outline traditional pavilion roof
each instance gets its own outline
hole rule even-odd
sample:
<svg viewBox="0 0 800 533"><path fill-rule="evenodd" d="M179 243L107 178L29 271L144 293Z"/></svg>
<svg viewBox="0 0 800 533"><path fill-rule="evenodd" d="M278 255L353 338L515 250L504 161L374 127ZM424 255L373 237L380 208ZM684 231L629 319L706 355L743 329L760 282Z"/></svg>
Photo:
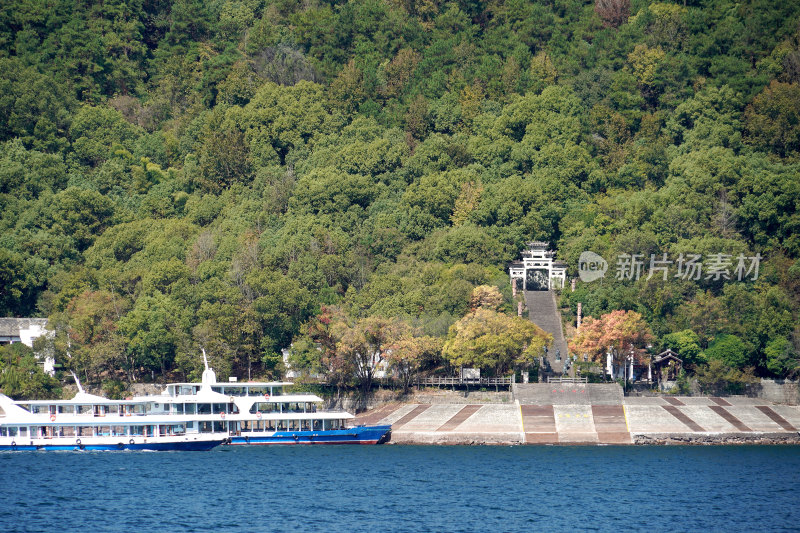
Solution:
<svg viewBox="0 0 800 533"><path fill-rule="evenodd" d="M527 243L528 248L531 249L543 249L545 250L549 248L549 244L548 242L538 241L532 241Z"/></svg>
<svg viewBox="0 0 800 533"><path fill-rule="evenodd" d="M679 358L677 353L670 349L668 349L663 352L657 355L653 359L653 364L660 364L668 360L673 360L677 361L681 363L683 362L681 358Z"/></svg>

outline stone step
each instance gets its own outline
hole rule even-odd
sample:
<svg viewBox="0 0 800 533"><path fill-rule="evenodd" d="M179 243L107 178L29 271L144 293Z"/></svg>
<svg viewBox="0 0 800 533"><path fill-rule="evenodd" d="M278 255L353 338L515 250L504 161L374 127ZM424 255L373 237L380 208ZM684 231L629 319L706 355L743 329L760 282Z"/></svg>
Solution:
<svg viewBox="0 0 800 533"><path fill-rule="evenodd" d="M563 372L563 361L568 355L568 347L564 338L560 312L556 306L555 293L551 291L526 291L524 296L529 313L529 319L545 331L553 336L553 344L548 353L547 361L554 372ZM560 353L562 361L556 361L556 351Z"/></svg>
<svg viewBox="0 0 800 533"><path fill-rule="evenodd" d="M514 384L513 389L514 399L518 401L523 405L591 405L602 406L623 404L623 392L621 386L615 383L601 384L534 383L532 384Z"/></svg>

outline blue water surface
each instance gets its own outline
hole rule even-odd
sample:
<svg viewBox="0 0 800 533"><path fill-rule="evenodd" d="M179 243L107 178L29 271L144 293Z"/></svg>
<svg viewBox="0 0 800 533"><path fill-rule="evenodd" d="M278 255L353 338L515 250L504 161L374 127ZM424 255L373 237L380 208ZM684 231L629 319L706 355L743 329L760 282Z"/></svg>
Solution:
<svg viewBox="0 0 800 533"><path fill-rule="evenodd" d="M208 452L0 452L0 532L265 531L428 532L529 531L798 531L800 524L800 447L776 446L662 447L531 447L301 446L293 447L224 447Z"/></svg>

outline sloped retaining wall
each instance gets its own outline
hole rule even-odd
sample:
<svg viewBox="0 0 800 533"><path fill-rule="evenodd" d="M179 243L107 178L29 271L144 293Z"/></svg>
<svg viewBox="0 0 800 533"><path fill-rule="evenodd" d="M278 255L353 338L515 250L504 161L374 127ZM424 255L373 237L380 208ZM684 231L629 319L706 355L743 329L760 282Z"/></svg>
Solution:
<svg viewBox="0 0 800 533"><path fill-rule="evenodd" d="M633 444L640 445L746 445L763 444L772 445L781 444L796 445L800 444L800 434L794 433L732 433L710 434L670 433L660 434L632 435Z"/></svg>

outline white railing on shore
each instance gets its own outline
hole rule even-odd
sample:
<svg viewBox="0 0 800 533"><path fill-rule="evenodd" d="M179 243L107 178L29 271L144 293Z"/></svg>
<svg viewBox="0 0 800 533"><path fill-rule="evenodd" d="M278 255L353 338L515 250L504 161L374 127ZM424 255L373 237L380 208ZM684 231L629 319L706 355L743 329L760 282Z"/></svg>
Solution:
<svg viewBox="0 0 800 533"><path fill-rule="evenodd" d="M419 378L416 385L429 386L442 386L465 385L492 386L509 386L514 383L514 377L484 378L467 378L438 376L432 376L424 378Z"/></svg>
<svg viewBox="0 0 800 533"><path fill-rule="evenodd" d="M556 377L550 376L552 377L548 377L548 383L573 384L584 383L588 383L588 378L584 377Z"/></svg>

